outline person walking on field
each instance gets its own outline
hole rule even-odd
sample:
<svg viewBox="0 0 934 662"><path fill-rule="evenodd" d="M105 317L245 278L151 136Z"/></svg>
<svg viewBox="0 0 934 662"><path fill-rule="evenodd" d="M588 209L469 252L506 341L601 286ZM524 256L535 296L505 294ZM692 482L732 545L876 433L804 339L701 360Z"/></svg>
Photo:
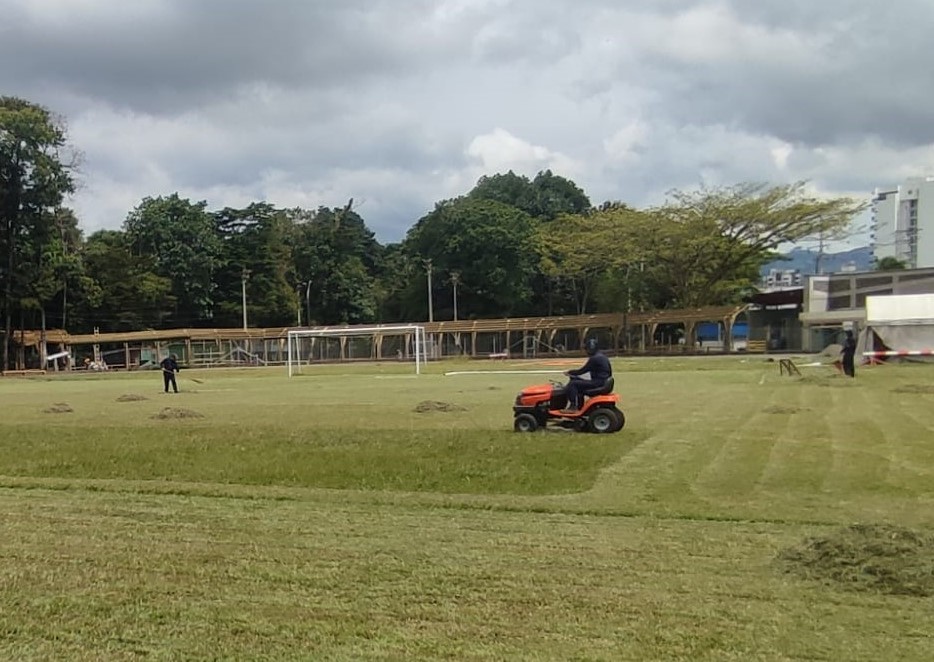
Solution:
<svg viewBox="0 0 934 662"><path fill-rule="evenodd" d="M600 351L596 339L592 338L585 341L585 347L588 357L587 362L580 368L566 371L565 374L571 377L568 387L568 402L565 413L573 413L579 411L583 404L583 398L586 391L604 386L612 374L612 368L609 359ZM580 378L584 373L589 373L589 379Z"/></svg>
<svg viewBox="0 0 934 662"><path fill-rule="evenodd" d="M175 354L171 354L160 362L160 366L162 370L164 385L164 392L168 394L170 383L175 393L178 393L178 389L175 374L179 372L179 367L177 362L177 358Z"/></svg>
<svg viewBox="0 0 934 662"><path fill-rule="evenodd" d="M852 330L846 330L843 346L841 353L842 357L842 366L844 374L849 377L855 377L855 354L857 344L853 334Z"/></svg>

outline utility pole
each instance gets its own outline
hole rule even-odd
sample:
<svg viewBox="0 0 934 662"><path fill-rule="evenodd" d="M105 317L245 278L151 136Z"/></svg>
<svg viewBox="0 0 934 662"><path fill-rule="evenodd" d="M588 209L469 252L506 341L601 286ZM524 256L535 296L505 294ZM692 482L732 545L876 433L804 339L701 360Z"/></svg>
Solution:
<svg viewBox="0 0 934 662"><path fill-rule="evenodd" d="M819 234L819 239L818 250L815 262L815 271L816 275L822 275L822 261L824 253L824 233L822 228Z"/></svg>
<svg viewBox="0 0 934 662"><path fill-rule="evenodd" d="M454 321L458 321L458 286L460 279L460 273L457 271L452 271L450 276L453 287L453 317Z"/></svg>
<svg viewBox="0 0 934 662"><path fill-rule="evenodd" d="M427 285L428 307L428 321L433 323L433 312L432 289L432 258L423 259L427 274Z"/></svg>
<svg viewBox="0 0 934 662"><path fill-rule="evenodd" d="M242 298L242 305L243 327L244 331L248 328L247 311L246 283L251 273L252 272L244 267L241 274Z"/></svg>
<svg viewBox="0 0 934 662"><path fill-rule="evenodd" d="M297 311L297 326L300 327L302 326L302 306L303 308L301 293L301 284L299 283L296 287L296 291L298 300Z"/></svg>

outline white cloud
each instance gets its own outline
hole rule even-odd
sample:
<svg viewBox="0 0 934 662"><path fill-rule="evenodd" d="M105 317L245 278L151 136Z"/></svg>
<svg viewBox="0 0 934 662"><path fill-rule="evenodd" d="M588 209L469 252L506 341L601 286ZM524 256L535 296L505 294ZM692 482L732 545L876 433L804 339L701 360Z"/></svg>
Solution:
<svg viewBox="0 0 934 662"><path fill-rule="evenodd" d="M742 21L726 3L713 2L708 4L699 4L672 15L651 17L637 37L647 50L654 51L685 63L714 65L734 62L738 59L753 60L770 67L778 63L814 63L830 39L825 33L803 33L784 28Z"/></svg>
<svg viewBox="0 0 934 662"><path fill-rule="evenodd" d="M549 169L573 177L579 166L572 158L543 146L532 144L515 136L503 129L498 128L491 132L475 137L470 143L466 150L467 155L478 161L481 173L492 173L512 170L520 174L534 174L539 171Z"/></svg>

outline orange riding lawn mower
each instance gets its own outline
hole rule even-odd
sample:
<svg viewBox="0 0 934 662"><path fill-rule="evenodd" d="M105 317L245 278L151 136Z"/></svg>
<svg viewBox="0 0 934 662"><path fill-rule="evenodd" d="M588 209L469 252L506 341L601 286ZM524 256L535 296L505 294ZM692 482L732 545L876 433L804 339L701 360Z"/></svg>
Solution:
<svg viewBox="0 0 934 662"><path fill-rule="evenodd" d="M620 395L612 393L615 380L611 376L603 386L584 392L585 400L579 411L571 412L565 410L568 404L567 385L552 380L549 384L531 386L522 390L516 398L514 406L514 431L519 432L532 432L545 429L550 426L582 432L603 433L611 433L620 431L625 426L625 416L619 407Z"/></svg>

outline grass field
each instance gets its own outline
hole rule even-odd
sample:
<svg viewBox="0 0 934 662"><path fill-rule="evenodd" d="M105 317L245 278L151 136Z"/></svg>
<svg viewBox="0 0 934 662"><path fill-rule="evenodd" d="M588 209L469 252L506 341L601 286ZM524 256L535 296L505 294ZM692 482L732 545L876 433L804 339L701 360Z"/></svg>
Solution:
<svg viewBox="0 0 934 662"><path fill-rule="evenodd" d="M784 377L761 357L614 360L628 426L619 434L513 433L511 406L517 390L549 375L443 375L443 371L543 366L503 363L434 364L417 379L399 365L328 366L289 380L282 369L182 371L179 394L163 395L158 372L0 380L0 659L477 660L925 660L934 659L934 597L927 591L888 591L894 572L856 559L849 570L876 580L871 586L789 573L780 560L785 550L854 525L890 525L925 540L934 530L934 366L885 366L861 370L853 382L824 367L801 368L804 377ZM913 587L934 586L933 550L914 567ZM447 403L449 411L415 411L425 401ZM166 407L195 418L158 418Z"/></svg>

